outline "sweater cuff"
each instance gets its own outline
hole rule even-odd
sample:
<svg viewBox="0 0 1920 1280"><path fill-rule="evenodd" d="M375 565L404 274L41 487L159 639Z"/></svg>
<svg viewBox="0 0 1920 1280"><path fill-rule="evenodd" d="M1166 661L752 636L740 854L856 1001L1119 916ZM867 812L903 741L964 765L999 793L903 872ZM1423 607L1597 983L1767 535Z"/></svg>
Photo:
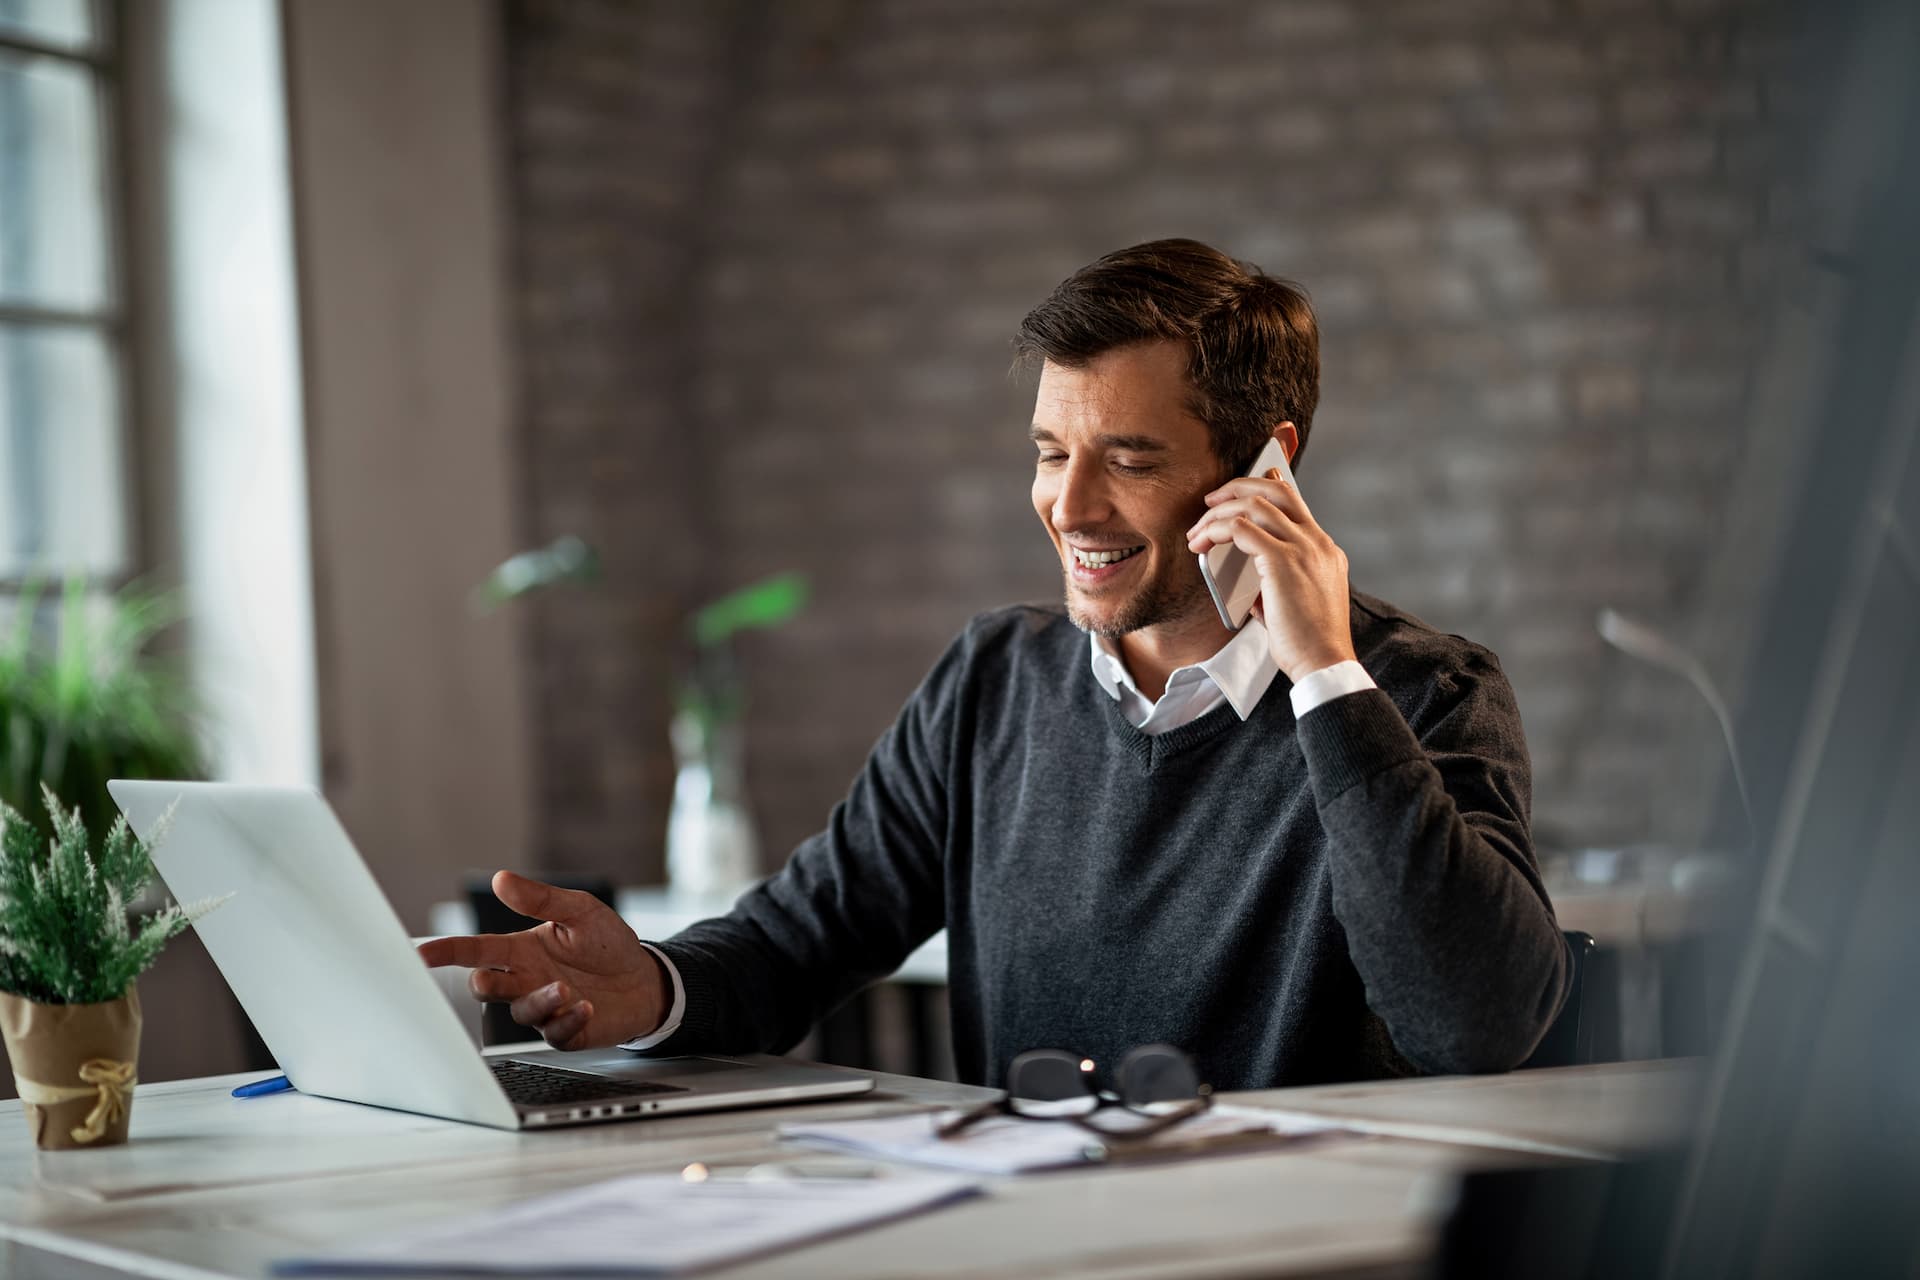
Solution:
<svg viewBox="0 0 1920 1280"><path fill-rule="evenodd" d="M672 1000L668 1013L659 1028L650 1034L623 1043L619 1047L634 1051L641 1051L653 1048L663 1043L678 1031L683 1020L686 1006L685 986L677 966L660 948L643 940L641 944L659 960L666 971L671 984Z"/></svg>
<svg viewBox="0 0 1920 1280"><path fill-rule="evenodd" d="M676 1027L665 1026L649 1037L625 1043L620 1047L639 1052L658 1050L666 1054L680 1054L690 1051L686 1046L699 1046L711 1043L721 1002L716 996L721 976L706 963L697 949L669 941L645 944L664 960L675 983L675 996L679 1019ZM675 1039L680 1044L668 1044Z"/></svg>
<svg viewBox="0 0 1920 1280"><path fill-rule="evenodd" d="M1358 691L1322 704L1297 721L1297 730L1317 803L1324 807L1348 790L1395 766L1426 757L1422 746L1389 696L1378 689Z"/></svg>

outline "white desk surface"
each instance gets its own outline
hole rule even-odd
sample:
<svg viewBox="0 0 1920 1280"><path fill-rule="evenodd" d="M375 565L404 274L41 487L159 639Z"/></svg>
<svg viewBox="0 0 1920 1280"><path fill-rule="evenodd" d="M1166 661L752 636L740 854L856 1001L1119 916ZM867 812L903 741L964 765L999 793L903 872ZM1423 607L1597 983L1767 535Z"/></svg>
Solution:
<svg viewBox="0 0 1920 1280"><path fill-rule="evenodd" d="M1505 1075L1451 1077L1409 1082L1333 1085L1287 1090L1255 1091L1232 1095L1250 1105L1335 1117L1381 1135L1504 1146L1554 1155L1617 1157L1672 1143L1688 1133L1701 1086L1702 1064L1697 1059L1667 1059L1518 1072Z"/></svg>
<svg viewBox="0 0 1920 1280"><path fill-rule="evenodd" d="M626 1173L677 1170L695 1159L720 1167L816 1156L775 1143L774 1126L801 1118L889 1113L987 1096L964 1086L879 1075L880 1094L848 1102L679 1117L533 1134L503 1133L288 1094L236 1101L228 1091L246 1075L140 1086L128 1146L92 1152L35 1153L16 1102L0 1103L0 1274L24 1280L133 1276L164 1280L265 1277L270 1260ZM733 1280L801 1276L863 1277L1056 1276L1119 1278L1292 1274L1356 1270L1415 1274L1430 1245L1449 1178L1464 1168L1528 1160L1523 1148L1541 1140L1619 1154L1682 1134L1700 1071L1695 1063L1654 1062L1467 1079L1453 1078L1226 1095L1240 1101L1388 1123L1442 1125L1460 1142L1388 1137L1342 1139L1276 1152L990 1180L987 1196L950 1208L710 1273Z"/></svg>

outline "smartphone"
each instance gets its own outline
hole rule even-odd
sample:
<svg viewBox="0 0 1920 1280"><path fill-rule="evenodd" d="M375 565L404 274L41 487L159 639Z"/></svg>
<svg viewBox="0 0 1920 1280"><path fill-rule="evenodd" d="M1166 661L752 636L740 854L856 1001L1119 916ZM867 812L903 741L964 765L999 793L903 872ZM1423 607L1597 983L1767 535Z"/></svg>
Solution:
<svg viewBox="0 0 1920 1280"><path fill-rule="evenodd" d="M1257 571L1247 554L1229 543L1215 546L1198 556L1200 569L1221 619L1228 629L1236 631L1243 626L1260 594L1261 586ZM1246 474L1250 477L1264 477L1269 470L1277 469L1281 479L1297 487L1282 443L1277 438L1269 441Z"/></svg>

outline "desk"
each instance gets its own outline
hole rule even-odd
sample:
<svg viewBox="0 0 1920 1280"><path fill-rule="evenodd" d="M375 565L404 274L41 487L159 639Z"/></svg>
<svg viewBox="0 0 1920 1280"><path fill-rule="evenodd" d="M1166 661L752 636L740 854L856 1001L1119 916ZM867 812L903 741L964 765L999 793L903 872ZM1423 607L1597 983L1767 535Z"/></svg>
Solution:
<svg viewBox="0 0 1920 1280"><path fill-rule="evenodd" d="M476 1210L625 1173L676 1170L695 1158L721 1166L795 1158L774 1140L774 1126L794 1119L870 1115L963 1102L987 1095L970 1087L881 1075L878 1095L837 1103L672 1118L535 1134L510 1134L292 1095L235 1101L227 1093L242 1075L139 1087L130 1146L95 1152L34 1153L15 1102L0 1105L0 1272L14 1280L205 1280L264 1277L271 1258ZM1526 1073L1500 1078L1426 1080L1224 1095L1234 1101L1378 1120L1442 1121L1473 1136L1471 1144L1374 1136L1266 1153L992 1180L984 1198L709 1274L732 1280L807 1277L1075 1276L1109 1280L1291 1273L1419 1274L1451 1177L1466 1169L1527 1161L1516 1149L1540 1138L1620 1154L1683 1133L1700 1073L1696 1063L1656 1062Z"/></svg>

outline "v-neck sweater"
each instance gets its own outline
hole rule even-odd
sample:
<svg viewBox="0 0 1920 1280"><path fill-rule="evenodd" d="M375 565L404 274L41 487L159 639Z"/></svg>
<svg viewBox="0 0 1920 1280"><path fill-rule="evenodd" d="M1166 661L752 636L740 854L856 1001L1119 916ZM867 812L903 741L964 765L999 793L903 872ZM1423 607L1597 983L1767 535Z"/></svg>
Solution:
<svg viewBox="0 0 1920 1280"><path fill-rule="evenodd" d="M946 651L881 739L823 832L799 845L784 869L744 894L731 912L660 943L685 982L685 1021L656 1053L783 1051L799 1041L822 1015L896 966L939 927L948 928L952 1037L959 1076L996 1085L1017 1052L1060 1047L1112 1063L1132 1045L1166 1041L1187 1051L1216 1089L1234 1089L1511 1068L1529 1054L1564 1002L1570 962L1531 851L1529 762L1513 693L1491 652L1356 592L1350 613L1357 656L1379 687L1334 698L1298 719L1275 689L1242 721L1227 704L1157 737L1133 727L1088 669L1085 637L1057 607L1019 606L977 616Z"/></svg>

